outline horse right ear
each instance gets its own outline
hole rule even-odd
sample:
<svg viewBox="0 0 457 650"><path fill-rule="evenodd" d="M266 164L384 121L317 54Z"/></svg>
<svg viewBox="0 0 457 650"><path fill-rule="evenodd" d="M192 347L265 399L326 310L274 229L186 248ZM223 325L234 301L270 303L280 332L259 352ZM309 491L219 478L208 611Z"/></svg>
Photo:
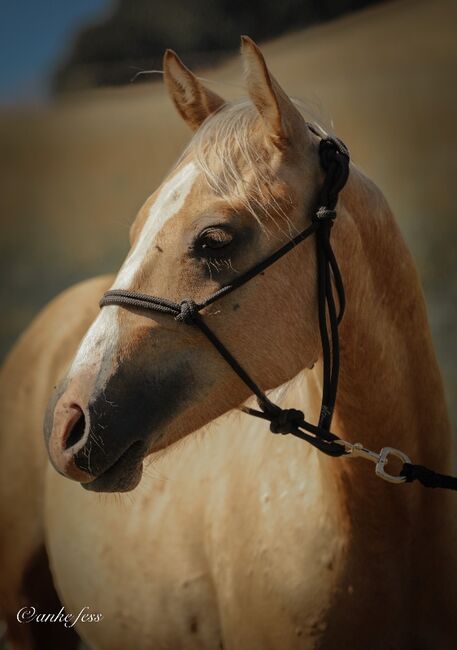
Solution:
<svg viewBox="0 0 457 650"><path fill-rule="evenodd" d="M296 138L299 131L305 132L302 128L304 121L301 115L290 99L270 72L261 51L253 40L246 36L241 36L241 52L244 64L247 87L250 98L260 114L266 130L270 138L279 149L283 149L291 144Z"/></svg>
<svg viewBox="0 0 457 650"><path fill-rule="evenodd" d="M165 53L163 62L164 78L170 96L179 113L192 130L197 130L205 119L224 105L225 101L216 94L204 87L197 78L182 62L174 51L168 49Z"/></svg>

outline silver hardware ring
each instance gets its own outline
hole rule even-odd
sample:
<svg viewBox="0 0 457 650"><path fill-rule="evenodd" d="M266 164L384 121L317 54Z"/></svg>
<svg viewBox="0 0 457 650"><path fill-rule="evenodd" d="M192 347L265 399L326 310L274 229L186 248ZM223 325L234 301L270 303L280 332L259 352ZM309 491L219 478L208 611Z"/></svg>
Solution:
<svg viewBox="0 0 457 650"><path fill-rule="evenodd" d="M395 484L400 484L406 482L406 477L399 475L394 475L386 472L385 467L388 464L389 456L395 456L404 463L411 463L410 458L403 452L397 449L390 447L384 447L379 452L375 452L365 447L360 443L352 443L342 440L335 440L335 443L343 445L347 453L351 457L360 457L375 463L375 472L377 476L388 482Z"/></svg>

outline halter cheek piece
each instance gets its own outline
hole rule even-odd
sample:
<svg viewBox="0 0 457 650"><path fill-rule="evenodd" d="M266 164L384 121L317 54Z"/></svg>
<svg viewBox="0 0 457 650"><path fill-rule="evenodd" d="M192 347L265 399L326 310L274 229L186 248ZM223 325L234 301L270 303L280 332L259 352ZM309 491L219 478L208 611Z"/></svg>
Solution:
<svg viewBox="0 0 457 650"><path fill-rule="evenodd" d="M174 316L176 321L197 326L210 342L257 398L259 409L243 408L243 412L270 422L270 432L278 434L291 434L306 441L327 455L335 457L345 455L360 456L375 462L377 475L393 483L417 480L428 487L444 487L457 490L457 478L444 476L418 465L412 465L408 457L397 449L385 448L378 453L366 449L358 443L354 444L343 440L330 431L337 393L339 370L339 347L338 326L343 316L345 305L344 287L338 265L331 246L330 235L336 213L336 206L339 194L347 181L349 173L349 153L344 144L334 136L320 139L319 148L320 163L326 175L318 197L317 208L308 227L268 257L201 302L186 298L179 303L140 292L124 290L112 290L105 293L100 302L100 307L112 305L162 313ZM323 356L323 384L320 416L317 426L307 422L302 411L295 409L282 409L271 401L209 327L199 312L243 285L266 269L314 233L316 240L319 327ZM386 473L384 468L390 455L398 456L403 462L403 468L399 476ZM320 135L313 127L309 125L314 134ZM336 291L338 310L336 305L334 291Z"/></svg>

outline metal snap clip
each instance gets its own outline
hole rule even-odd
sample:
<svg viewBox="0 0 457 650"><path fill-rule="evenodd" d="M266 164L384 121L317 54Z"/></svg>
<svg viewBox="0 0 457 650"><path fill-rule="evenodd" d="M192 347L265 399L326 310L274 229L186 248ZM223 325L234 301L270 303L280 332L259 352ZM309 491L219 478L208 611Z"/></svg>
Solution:
<svg viewBox="0 0 457 650"><path fill-rule="evenodd" d="M380 450L379 459L376 465L375 470L376 475L389 482L396 484L404 483L406 480L405 476L389 474L385 469L390 455L397 457L404 463L411 463L410 458L403 452L394 448L389 447L385 447Z"/></svg>

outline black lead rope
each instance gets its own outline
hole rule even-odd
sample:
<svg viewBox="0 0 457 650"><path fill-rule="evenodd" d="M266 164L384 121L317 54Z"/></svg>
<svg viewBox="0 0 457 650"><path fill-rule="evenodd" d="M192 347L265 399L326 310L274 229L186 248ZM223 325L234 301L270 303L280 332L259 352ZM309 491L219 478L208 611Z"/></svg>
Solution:
<svg viewBox="0 0 457 650"><path fill-rule="evenodd" d="M407 482L419 481L424 487L433 488L440 488L452 490L457 490L457 477L441 474L421 465L417 465L410 463L404 463L400 475L404 477Z"/></svg>
<svg viewBox="0 0 457 650"><path fill-rule="evenodd" d="M318 207L313 215L311 225L268 257L201 302L185 299L179 303L163 298L135 291L121 290L106 291L100 302L100 307L112 305L162 313L173 316L176 321L197 326L210 342L257 398L260 410L246 407L243 411L255 417L263 419L270 423L270 431L279 434L291 434L309 443L327 455L335 457L349 454L346 444L330 430L336 400L339 372L339 345L338 326L343 316L345 305L344 287L338 265L332 249L330 234L336 214L336 206L339 194L347 181L349 173L349 154L344 144L335 137L327 137L320 140L319 149L320 162L326 174L318 199ZM296 409L282 409L272 402L210 328L201 316L200 311L243 285L262 272L313 234L315 234L318 284L318 318L323 357L323 384L321 408L318 424L314 425L306 420L303 411ZM457 478L441 475L421 466L405 462L400 476L407 482L417 480L427 487L442 487L457 490ZM334 290L337 297L336 305Z"/></svg>

